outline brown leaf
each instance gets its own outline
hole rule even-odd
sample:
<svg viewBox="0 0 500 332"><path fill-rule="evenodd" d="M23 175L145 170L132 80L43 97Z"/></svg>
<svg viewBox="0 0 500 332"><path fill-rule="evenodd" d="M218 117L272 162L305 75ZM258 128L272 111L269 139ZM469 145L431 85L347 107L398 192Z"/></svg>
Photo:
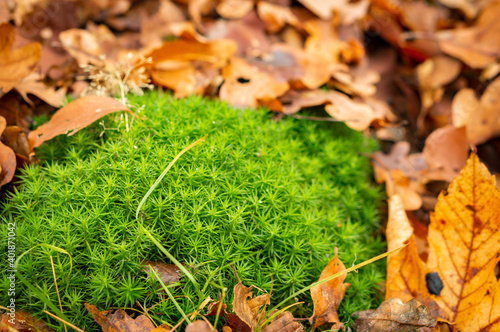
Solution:
<svg viewBox="0 0 500 332"><path fill-rule="evenodd" d="M253 286L247 287L243 286L240 281L234 288L233 313L227 315L226 317L228 326L235 331L247 332L254 331L257 325L263 317L265 313L265 309L260 312L261 307L267 305L269 302L269 294L264 294L253 298L252 291Z"/></svg>
<svg viewBox="0 0 500 332"><path fill-rule="evenodd" d="M28 94L32 94L36 96L44 101L48 104L55 107L61 107L66 97L66 93L67 89L64 87L56 91L54 87L46 85L42 80L42 77L38 74L33 73L28 76L21 82L15 88L23 98L30 106L34 107L33 102L29 99Z"/></svg>
<svg viewBox="0 0 500 332"><path fill-rule="evenodd" d="M0 135L2 139L2 142L12 149L15 153L24 157L29 158L29 145L27 137L25 133L17 126L8 126Z"/></svg>
<svg viewBox="0 0 500 332"><path fill-rule="evenodd" d="M337 91L332 91L315 90L299 93L289 94L290 103L285 106L283 112L287 114L293 114L303 108L326 104L325 109L333 118L344 122L353 129L362 131L368 128L373 121L377 119L378 115L376 115L373 109L365 103L353 100L346 95Z"/></svg>
<svg viewBox="0 0 500 332"><path fill-rule="evenodd" d="M30 151L44 142L51 139L56 136L63 134L73 135L78 131L104 116L117 111L127 111L133 114L126 106L113 98L101 96L85 96L73 101L56 112L53 116L50 121L40 126L29 134Z"/></svg>
<svg viewBox="0 0 500 332"><path fill-rule="evenodd" d="M314 305L314 309L313 316L309 319L311 324L314 322L313 328L320 326L327 323L334 323L331 329L339 329L343 326L338 317L337 311L347 288L351 284L343 283L348 273L344 273L338 277L329 281L311 288L311 294ZM322 272L320 276L319 281L345 270L345 267L338 257L338 249L335 247L335 256L327 265Z"/></svg>
<svg viewBox="0 0 500 332"><path fill-rule="evenodd" d="M41 55L41 44L37 42L31 43L26 45L21 48L13 49L15 34L14 28L8 23L0 24L0 98L17 85L34 70L37 63Z"/></svg>
<svg viewBox="0 0 500 332"><path fill-rule="evenodd" d="M185 332L213 332L213 331L217 332L219 330L213 328L213 327L204 320L196 320L187 325L185 329Z"/></svg>
<svg viewBox="0 0 500 332"><path fill-rule="evenodd" d="M229 19L240 19L244 17L253 9L254 5L254 0L222 0L217 4L216 9L217 13L224 18Z"/></svg>
<svg viewBox="0 0 500 332"><path fill-rule="evenodd" d="M465 127L468 141L472 144L477 145L483 143L492 138L500 134L500 76L492 82L488 86L479 100L476 98L474 90L469 88L461 89L455 96L452 103L452 115L453 125L458 128Z"/></svg>
<svg viewBox="0 0 500 332"><path fill-rule="evenodd" d="M295 321L291 313L286 311L279 314L272 320L270 324L264 327L261 331L264 332L302 332L303 328L301 324Z"/></svg>
<svg viewBox="0 0 500 332"><path fill-rule="evenodd" d="M11 181L14 175L17 166L16 157L14 151L8 146L7 146L0 141L0 187ZM0 137L4 131L6 127L6 121L4 117L0 116Z"/></svg>
<svg viewBox="0 0 500 332"><path fill-rule="evenodd" d="M465 128L457 128L450 125L438 129L431 133L426 139L422 154L429 166L429 172L426 177L431 180L442 180L450 182L458 175L460 171L466 164L468 158L469 146L466 136Z"/></svg>
<svg viewBox="0 0 500 332"><path fill-rule="evenodd" d="M386 182L386 191L388 196L391 197L397 193L403 200L405 209L410 211L419 209L422 204L422 200L419 194L425 191L424 185L427 180L423 176L428 170L428 165L423 155L418 153L410 154L410 146L408 142L398 142L393 146L389 155L385 155L379 151L376 152L371 156L375 174L375 178L378 183Z"/></svg>
<svg viewBox="0 0 500 332"><path fill-rule="evenodd" d="M436 326L437 322L436 318L431 316L427 307L423 305L418 305L417 299L412 299L404 304L399 298L391 298L384 301L376 310L367 310L353 313L353 317L357 318L353 325L354 330L359 332L363 331L380 332L392 331L396 332L423 331L431 332L431 328Z"/></svg>
<svg viewBox="0 0 500 332"><path fill-rule="evenodd" d="M360 1L353 3L347 0L299 0L303 5L323 20L328 20L332 18L334 13L337 14L343 24L348 25L353 23L361 19L366 15L370 1Z"/></svg>
<svg viewBox="0 0 500 332"><path fill-rule="evenodd" d="M39 319L35 319L29 314L25 312L21 311L16 311L13 314L9 313L5 313L1 315L0 324L0 332L28 332L32 331L47 332L53 332L53 330L46 325L46 323Z"/></svg>
<svg viewBox="0 0 500 332"><path fill-rule="evenodd" d="M413 297L429 307L432 314L453 323L452 331L461 331L498 330L500 326L500 283L493 272L499 260L500 226L500 193L496 187L496 181L476 155L472 153L465 167L450 185L447 192L440 194L435 211L431 216L428 239L430 248L429 257L426 265L418 259L414 243L403 249L388 260L387 297L400 297L404 302ZM399 268L389 271L389 266L396 267L399 259Z"/></svg>
<svg viewBox="0 0 500 332"><path fill-rule="evenodd" d="M209 304L206 316L213 316L217 315L217 313L219 306L221 306L220 300L216 302L212 302ZM226 317L225 316L227 315L226 308L227 310L227 305L224 303L222 303L222 306L220 310L220 316Z"/></svg>
<svg viewBox="0 0 500 332"><path fill-rule="evenodd" d="M85 303L85 307L92 315L94 319L101 327L103 332L151 332L155 327L149 318L145 315L141 315L134 319L129 316L126 312L120 309L111 314L111 311L100 311L93 305Z"/></svg>
<svg viewBox="0 0 500 332"><path fill-rule="evenodd" d="M260 1L257 5L257 11L259 16L262 20L266 26L266 30L272 33L278 32L280 30L287 24L297 27L300 27L301 23L297 17L292 11L290 7L282 6L277 5L266 1Z"/></svg>
<svg viewBox="0 0 500 332"><path fill-rule="evenodd" d="M465 28L456 28L452 30L436 32L441 50L445 53L459 59L472 68L483 68L492 63L496 62L500 55L500 37L497 31L500 31L500 20L497 19L500 14L500 2L493 2L485 8L484 8L476 22L473 26Z"/></svg>
<svg viewBox="0 0 500 332"><path fill-rule="evenodd" d="M220 90L220 99L228 102L235 106L244 107L258 107L261 101L268 102L284 94L290 88L287 82L281 82L277 80L270 74L252 65L245 59L234 57L229 65L224 68L222 72L225 80Z"/></svg>
<svg viewBox="0 0 500 332"><path fill-rule="evenodd" d="M180 280L180 276L179 269L175 264L167 264L163 262L144 261L140 264L143 265L142 271L143 271L149 275L151 275L150 266L154 270L164 284L167 285L174 283Z"/></svg>

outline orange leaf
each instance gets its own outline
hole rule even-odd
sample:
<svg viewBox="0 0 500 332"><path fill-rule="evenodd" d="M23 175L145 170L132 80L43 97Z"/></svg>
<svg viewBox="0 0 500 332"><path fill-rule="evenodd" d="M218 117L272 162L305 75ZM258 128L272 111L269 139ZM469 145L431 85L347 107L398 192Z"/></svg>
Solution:
<svg viewBox="0 0 500 332"><path fill-rule="evenodd" d="M18 84L35 69L35 67L41 55L41 47L40 43L36 42L28 44L21 48L16 49L12 49L15 36L14 28L8 23L0 24L0 97L4 95Z"/></svg>
<svg viewBox="0 0 500 332"><path fill-rule="evenodd" d="M342 325L338 317L337 311L347 288L350 284L344 282L347 275L346 273L336 278L324 283L311 288L311 295L313 300L314 308L313 316L310 319L311 325L314 320L313 328L320 326L326 323L334 323L331 329L340 328ZM344 270L345 270L345 267L338 257L338 249L335 247L335 256L326 266L320 276L319 281L320 281Z"/></svg>
<svg viewBox="0 0 500 332"><path fill-rule="evenodd" d="M14 152L11 147L4 145L0 140L0 187L7 183L11 181L14 175L16 168L17 164L16 157ZM6 121L4 117L0 116L0 137L4 131L6 127Z"/></svg>
<svg viewBox="0 0 500 332"><path fill-rule="evenodd" d="M269 294L264 294L256 297L252 297L252 290L253 286L247 287L243 286L240 281L234 288L233 313L227 315L227 323L233 330L238 331L247 332L253 331L266 312L264 310L260 311L261 307L269 303ZM250 300L246 299L250 297Z"/></svg>
<svg viewBox="0 0 500 332"><path fill-rule="evenodd" d="M162 331L157 328L156 329L150 319L146 315L141 315L134 319L129 316L126 312L120 309L111 314L110 311L100 311L93 305L85 303L85 306L92 315L95 320L102 328L102 332L126 332L130 331L139 332L151 332L154 330L158 332Z"/></svg>
<svg viewBox="0 0 500 332"><path fill-rule="evenodd" d="M214 330L213 326L209 325L206 321L202 320L196 320L187 325L185 329L185 332L213 332L213 331L217 332L219 330Z"/></svg>
<svg viewBox="0 0 500 332"><path fill-rule="evenodd" d="M390 298L382 303L376 310L368 310L354 313L353 316L358 318L352 327L357 331L417 331L431 331L430 327L435 327L437 323L437 319L432 317L429 312L428 308L422 305L418 305L417 301L413 299L404 304L399 298ZM421 328L429 328L424 330Z"/></svg>
<svg viewBox="0 0 500 332"><path fill-rule="evenodd" d="M73 135L78 131L102 117L111 113L124 110L133 113L124 105L120 102L110 97L98 96L85 96L73 101L56 112L53 116L50 121L40 126L29 134L29 142L31 150L39 146L44 142L51 139L56 136L63 134Z"/></svg>
<svg viewBox="0 0 500 332"><path fill-rule="evenodd" d="M386 297L398 297L404 300L414 297L428 306L433 314L454 323L452 331L500 330L500 283L495 276L494 269L500 258L500 193L496 186L495 177L490 175L485 165L481 164L477 156L472 153L465 167L450 185L447 192L439 195L435 213L431 215L428 238L430 249L428 261L426 265L418 258L412 234L410 238L410 245L391 257L388 262L387 292ZM406 223L403 217L394 217L388 221ZM396 212L402 209L394 204ZM391 242L388 229L388 241Z"/></svg>

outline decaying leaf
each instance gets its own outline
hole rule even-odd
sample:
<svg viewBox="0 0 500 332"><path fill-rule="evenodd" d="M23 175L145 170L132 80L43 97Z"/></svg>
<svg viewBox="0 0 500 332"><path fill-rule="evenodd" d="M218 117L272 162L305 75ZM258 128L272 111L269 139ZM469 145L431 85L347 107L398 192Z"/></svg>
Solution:
<svg viewBox="0 0 500 332"><path fill-rule="evenodd" d="M453 331L463 331L496 330L500 329L500 283L495 276L494 269L499 261L500 245L500 193L496 186L495 177L491 175L476 155L472 153L465 167L450 185L446 193L441 193L431 218L428 237L430 249L428 261L425 265L418 256L412 234L409 238L411 244L396 254L389 256L388 265L386 298L397 297L405 301L414 297L430 309L431 314L453 323L451 327ZM408 221L401 217L392 219L404 224ZM393 203L395 211L401 211L400 204L398 209Z"/></svg>
<svg viewBox="0 0 500 332"><path fill-rule="evenodd" d="M221 16L227 19L240 19L247 15L254 7L254 0L222 0L217 4L216 9L217 13Z"/></svg>
<svg viewBox="0 0 500 332"><path fill-rule="evenodd" d="M378 332L394 331L395 332L409 332L411 331L430 332L432 327L435 327L437 323L437 318L431 316L427 307L423 305L418 305L417 299L412 299L406 303L397 298L391 298L384 301L376 310L368 310L354 313L353 316L357 318L353 326L354 329L359 332L365 331Z"/></svg>
<svg viewBox="0 0 500 332"><path fill-rule="evenodd" d="M351 24L365 16L369 5L369 1L360 1L353 3L347 0L299 0L303 5L323 20L328 20L337 15L343 24Z"/></svg>
<svg viewBox="0 0 500 332"><path fill-rule="evenodd" d="M472 144L480 144L500 134L500 76L492 82L488 86L479 100L476 97L474 90L469 88L465 88L459 91L455 96L452 103L452 113L453 125L458 128L465 127L468 141Z"/></svg>
<svg viewBox="0 0 500 332"><path fill-rule="evenodd" d="M297 27L301 25L299 20L289 7L282 6L265 1L259 1L257 5L257 11L260 18L262 19L266 26L266 29L270 32L276 32L280 30L287 24Z"/></svg>
<svg viewBox="0 0 500 332"><path fill-rule="evenodd" d="M336 278L311 288L311 294L314 305L314 310L313 315L310 319L311 324L313 324L313 328L329 323L333 323L332 329L339 329L344 325L340 322L337 311L344 296L347 288L351 285L343 282L348 274L346 273ZM345 270L345 267L338 257L338 249L335 247L335 255L322 272L320 276L319 281Z"/></svg>
<svg viewBox="0 0 500 332"><path fill-rule="evenodd" d="M72 135L81 129L87 126L102 117L111 113L119 111L127 111L134 115L127 107L120 102L110 97L98 96L86 96L75 100L57 111L53 116L50 121L40 126L29 134L29 139L30 151L44 142L51 139L56 136L63 134Z"/></svg>
<svg viewBox="0 0 500 332"><path fill-rule="evenodd" d="M25 312L21 311L17 311L11 315L10 313L6 313L1 315L0 324L0 331L5 332L28 332L32 331L45 332L53 332L53 330L46 325L46 323L39 319L35 319L29 314Z"/></svg>
<svg viewBox="0 0 500 332"><path fill-rule="evenodd" d="M380 150L371 155L376 181L380 183L385 182L387 194L390 198L397 193L403 199L405 209L409 211L419 209L422 204L422 200L420 195L424 190L424 186L426 179L422 176L428 169L428 165L421 153L409 154L410 150L410 146L408 142L398 142L393 146L389 155L384 155Z"/></svg>
<svg viewBox="0 0 500 332"><path fill-rule="evenodd" d="M156 328L148 317L144 315L141 315L136 318L132 318L124 311L120 309L112 313L109 311L100 311L93 305L85 303L85 307L92 315L94 319L101 327L103 332L167 332L168 330L160 327Z"/></svg>
<svg viewBox="0 0 500 332"><path fill-rule="evenodd" d="M21 83L17 84L15 88L27 103L34 107L33 102L29 99L28 94L32 94L36 96L44 101L48 104L55 107L61 107L66 97L67 90L65 86L56 91L55 88L47 85L42 81L42 77L38 74L34 73L30 73Z"/></svg>
<svg viewBox="0 0 500 332"><path fill-rule="evenodd" d="M15 34L14 28L8 23L4 23L0 25L0 98L17 85L34 70L37 63L41 55L41 44L37 42L28 44L21 48L13 49Z"/></svg>
<svg viewBox="0 0 500 332"><path fill-rule="evenodd" d="M289 312L286 311L279 314L272 320L270 324L264 327L261 331L264 332L302 332L303 328L301 324L295 321L293 315Z"/></svg>
<svg viewBox="0 0 500 332"><path fill-rule="evenodd" d="M150 267L153 269L160 278L162 282L166 285L179 281L181 276L179 272L179 268L174 264L167 264L163 262L144 261L140 264L144 266L142 270L149 275L151 274Z"/></svg>
<svg viewBox="0 0 500 332"><path fill-rule="evenodd" d="M185 332L217 332L218 330L213 328L207 321L203 320L196 320L187 325L185 329Z"/></svg>
<svg viewBox="0 0 500 332"><path fill-rule="evenodd" d="M227 315L226 317L228 326L235 331L248 332L254 331L257 325L265 315L265 311L262 307L268 304L270 298L268 294L263 294L253 298L252 291L253 286L247 287L243 286L240 281L234 288L233 313Z"/></svg>
<svg viewBox="0 0 500 332"><path fill-rule="evenodd" d="M17 166L16 157L14 151L8 146L4 144L0 140L0 187L11 181L14 175ZM7 122L4 117L0 116L0 137L1 137L6 127Z"/></svg>
<svg viewBox="0 0 500 332"><path fill-rule="evenodd" d="M229 65L223 69L224 83L221 87L220 92L220 98L234 105L242 107L257 107L262 103L271 104L272 101L276 101L278 97L284 94L289 88L289 84L285 81L279 81L270 74L250 64L245 59L234 57Z"/></svg>
<svg viewBox="0 0 500 332"><path fill-rule="evenodd" d="M461 60L466 64L473 68L483 68L497 61L500 56L500 39L497 31L500 31L500 21L498 17L500 13L500 2L491 2L491 4L483 9L474 26L463 28L456 28L452 30L441 31L436 33L442 51Z"/></svg>

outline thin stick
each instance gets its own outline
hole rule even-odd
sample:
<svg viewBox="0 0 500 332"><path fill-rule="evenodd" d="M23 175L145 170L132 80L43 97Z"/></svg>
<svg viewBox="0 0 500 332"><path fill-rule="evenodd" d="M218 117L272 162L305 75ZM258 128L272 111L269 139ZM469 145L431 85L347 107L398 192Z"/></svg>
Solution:
<svg viewBox="0 0 500 332"><path fill-rule="evenodd" d="M55 319L59 321L66 325L70 327L79 332L85 332L85 331L66 321L49 312L45 310L43 312L47 314Z"/></svg>
<svg viewBox="0 0 500 332"><path fill-rule="evenodd" d="M55 285L56 289L56 291L58 298L59 305L61 313L63 313L63 310L60 295L58 288L58 286L56 278L55 270L54 266L53 259L52 255L48 256L50 257L51 264L54 280ZM67 328L65 324L64 327L64 328L66 332L67 332Z"/></svg>

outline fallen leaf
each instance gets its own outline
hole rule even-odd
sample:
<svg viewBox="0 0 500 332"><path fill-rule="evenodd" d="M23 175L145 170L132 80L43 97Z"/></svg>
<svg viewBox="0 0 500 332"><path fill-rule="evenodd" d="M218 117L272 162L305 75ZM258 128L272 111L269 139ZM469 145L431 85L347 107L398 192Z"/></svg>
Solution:
<svg viewBox="0 0 500 332"><path fill-rule="evenodd" d="M217 332L218 330L216 329L204 320L196 320L187 325L185 329L185 332Z"/></svg>
<svg viewBox="0 0 500 332"><path fill-rule="evenodd" d="M224 303L222 303L222 307L220 301L216 301L218 302L213 302L209 304L206 316L213 316L217 315L217 312L220 305L221 307L220 312L220 316L226 317L225 316L227 315L226 308L227 310L227 305Z"/></svg>
<svg viewBox="0 0 500 332"><path fill-rule="evenodd" d="M226 317L228 326L235 331L244 332L249 332L253 331L264 316L266 310L261 310L261 308L269 303L270 296L267 293L253 298L252 291L253 286L247 287L243 286L241 282L234 286L233 313L228 314Z"/></svg>
<svg viewBox="0 0 500 332"><path fill-rule="evenodd" d="M293 316L290 312L286 311L279 314L272 320L270 324L264 327L261 331L264 332L302 332L303 328L301 324L295 321Z"/></svg>
<svg viewBox="0 0 500 332"><path fill-rule="evenodd" d="M500 76L488 85L488 86L479 100L476 98L475 91L469 88L461 89L455 96L452 103L452 117L453 125L458 128L465 127L467 138L470 143L476 145L483 143L492 138L500 134Z"/></svg>
<svg viewBox="0 0 500 332"><path fill-rule="evenodd" d="M398 142L393 146L389 155L385 155L379 151L375 152L371 157L375 174L375 178L378 183L386 182L386 191L388 196L399 195L403 199L405 209L410 211L419 209L423 203L420 194L425 190L424 185L427 181L423 175L427 172L428 166L426 161L422 154L417 153L409 154L410 150L410 146L408 142Z"/></svg>
<svg viewBox="0 0 500 332"><path fill-rule="evenodd" d="M347 288L351 285L343 282L348 274L345 273L336 278L311 288L311 295L314 306L314 311L312 316L309 320L313 327L313 329L328 323L333 323L331 330L339 329L344 325L340 322L337 311L344 296ZM335 255L322 272L320 276L319 281L345 270L345 267L338 257L338 249L335 247Z"/></svg>
<svg viewBox="0 0 500 332"><path fill-rule="evenodd" d="M4 131L0 134L2 142L13 150L17 154L29 159L29 145L27 137L25 133L17 126L7 126Z"/></svg>
<svg viewBox="0 0 500 332"><path fill-rule="evenodd" d="M63 134L73 135L81 129L85 127L104 116L117 111L127 111L134 115L127 107L120 102L110 97L98 96L84 96L73 101L56 112L48 122L40 126L30 133L28 138L31 152L36 147L40 146L44 142L51 139L56 136Z"/></svg>
<svg viewBox="0 0 500 332"><path fill-rule="evenodd" d="M180 281L180 277L179 268L174 264L167 264L163 262L144 261L140 264L143 266L142 270L149 275L151 275L150 266L160 278L162 282L166 285Z"/></svg>
<svg viewBox="0 0 500 332"><path fill-rule="evenodd" d="M452 323L452 331L498 330L500 326L500 284L495 275L494 270L499 260L500 227L500 193L496 186L495 177L491 175L476 155L472 154L468 159L467 164L453 181L446 192L439 195L435 210L431 217L428 237L430 249L428 261L425 265L418 257L414 241L410 237L410 245L396 254L389 257L386 298L397 297L405 301L414 297L429 308L432 314ZM408 222L403 218L399 218L402 223Z"/></svg>
<svg viewBox="0 0 500 332"><path fill-rule="evenodd" d="M0 141L0 187L10 182L14 175L17 166L16 157L14 152L11 148ZM0 116L0 137L5 130L7 122L4 117Z"/></svg>
<svg viewBox="0 0 500 332"><path fill-rule="evenodd" d="M8 23L4 23L0 25L0 98L17 85L34 70L37 63L41 55L41 44L37 42L31 43L17 49L13 49L15 34L14 28Z"/></svg>
<svg viewBox="0 0 500 332"><path fill-rule="evenodd" d="M418 304L417 300L412 299L406 303L397 298L390 298L385 301L376 309L355 312L353 315L356 319L353 325L354 330L361 332L366 331L378 332L393 331L397 332L410 331L431 332L431 328L435 327L437 323L437 319L431 316L427 307Z"/></svg>
<svg viewBox="0 0 500 332"><path fill-rule="evenodd" d="M336 14L343 24L348 25L353 23L361 19L366 15L369 5L369 1L364 1L364 0L353 3L348 0L299 0L303 5L323 20L328 20L333 18L334 14Z"/></svg>
<svg viewBox="0 0 500 332"><path fill-rule="evenodd" d="M272 75L251 65L248 61L242 58L233 57L229 65L224 68L222 72L224 78L224 82L220 89L220 99L228 102L235 106L244 107L255 107L259 106L261 102L269 103L269 101L275 100L289 89L289 83L276 80Z"/></svg>
<svg viewBox="0 0 500 332"><path fill-rule="evenodd" d="M217 13L222 17L228 19L240 19L244 17L253 9L254 5L254 0L222 0L217 4L216 9Z"/></svg>
<svg viewBox="0 0 500 332"><path fill-rule="evenodd" d="M25 312L21 311L16 311L13 314L9 313L5 313L1 315L0 324L0 331L4 332L28 332L32 331L45 332L53 332L53 330L47 326L45 322L39 319L35 319L29 314ZM14 324L11 323L14 322Z"/></svg>
<svg viewBox="0 0 500 332"><path fill-rule="evenodd" d="M277 32L283 28L287 24L297 27L302 26L298 18L293 12L290 7L282 6L274 4L270 2L264 1L260 1L257 5L257 13L264 23L267 31L273 33Z"/></svg>
<svg viewBox="0 0 500 332"><path fill-rule="evenodd" d="M35 73L31 73L21 82L17 84L15 88L23 98L30 106L34 107L33 102L29 99L28 94L32 94L36 96L44 101L48 104L55 107L61 107L65 99L67 90L65 86L56 91L54 87L46 85L42 80L41 75Z"/></svg>
<svg viewBox="0 0 500 332"><path fill-rule="evenodd" d="M473 26L465 28L457 28L450 30L444 30L436 33L440 48L444 53L457 58L469 66L476 69L483 68L497 61L500 56L500 38L497 32L500 30L500 21L498 17L500 13L500 2L493 2L483 9L479 17Z"/></svg>
<svg viewBox="0 0 500 332"><path fill-rule="evenodd" d="M426 177L430 180L442 180L450 182L458 175L460 171L466 164L468 158L469 148L466 135L465 128L457 128L450 125L438 129L433 132L427 137L422 153L429 167L429 172Z"/></svg>
<svg viewBox="0 0 500 332"><path fill-rule="evenodd" d="M367 129L373 121L377 119L377 116L372 108L365 103L351 99L346 95L337 91L332 91L315 90L298 93L288 94L287 99L287 103L284 108L283 112L287 114L292 114L297 112L303 108L326 104L325 109L333 118L346 123L350 128L361 131Z"/></svg>
<svg viewBox="0 0 500 332"><path fill-rule="evenodd" d="M155 327L149 318L145 315L141 315L134 319L129 316L126 312L120 309L112 313L109 311L100 311L93 305L85 303L85 307L92 315L94 319L101 327L103 332L152 332L155 328ZM159 332L157 328L155 332Z"/></svg>
<svg viewBox="0 0 500 332"><path fill-rule="evenodd" d="M469 20L475 18L482 8L486 5L493 1L487 0L474 1L466 0L438 0L438 2L450 8L456 8L460 10Z"/></svg>

